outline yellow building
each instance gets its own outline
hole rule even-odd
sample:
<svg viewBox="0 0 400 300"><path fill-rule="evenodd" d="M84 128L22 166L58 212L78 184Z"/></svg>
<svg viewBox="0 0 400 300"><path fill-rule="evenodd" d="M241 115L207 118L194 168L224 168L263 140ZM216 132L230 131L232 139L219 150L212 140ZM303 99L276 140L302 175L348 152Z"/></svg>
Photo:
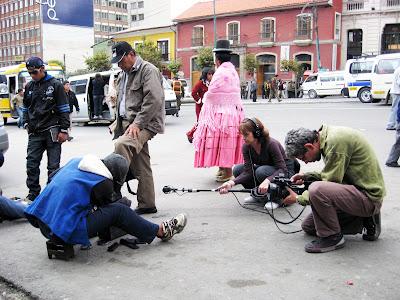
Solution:
<svg viewBox="0 0 400 300"><path fill-rule="evenodd" d="M133 48L136 48L139 44L143 43L143 40L150 41L157 45L161 52L164 65L166 65L171 61L175 61L176 33L176 26L165 26L167 27L162 27L142 29L130 29L119 32L113 35L113 39L114 43L121 41L125 41L131 44Z"/></svg>

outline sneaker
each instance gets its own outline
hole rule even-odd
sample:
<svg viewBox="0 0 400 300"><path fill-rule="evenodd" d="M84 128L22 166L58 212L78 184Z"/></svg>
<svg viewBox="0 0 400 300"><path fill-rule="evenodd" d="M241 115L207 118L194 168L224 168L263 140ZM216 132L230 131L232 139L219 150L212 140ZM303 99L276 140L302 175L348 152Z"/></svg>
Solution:
<svg viewBox="0 0 400 300"><path fill-rule="evenodd" d="M157 211L156 207L146 208L139 208L139 207L135 209L135 212L139 215L146 214L150 214L157 213Z"/></svg>
<svg viewBox="0 0 400 300"><path fill-rule="evenodd" d="M327 237L319 238L305 245L305 251L309 253L323 253L339 249L344 247L345 243L344 237L343 237L342 233L338 233Z"/></svg>
<svg viewBox="0 0 400 300"><path fill-rule="evenodd" d="M397 162L392 162L390 163L386 163L386 166L390 167L399 168L400 166Z"/></svg>
<svg viewBox="0 0 400 300"><path fill-rule="evenodd" d="M279 208L279 204L275 202L269 201L265 204L264 209L267 210L274 210L278 208Z"/></svg>
<svg viewBox="0 0 400 300"><path fill-rule="evenodd" d="M381 231L381 218L380 213L379 213L370 217L364 218L363 223L364 228L363 231L363 239L367 241L374 241L378 239L380 235Z"/></svg>
<svg viewBox="0 0 400 300"><path fill-rule="evenodd" d="M245 198L243 204L246 205L254 205L263 206L265 202L266 201L262 201L262 199L256 198L252 196L249 196Z"/></svg>
<svg viewBox="0 0 400 300"><path fill-rule="evenodd" d="M161 237L162 241L167 241L171 239L174 235L181 232L184 228L186 226L187 220L186 216L183 214L178 214L178 215L171 219L172 220L164 221L162 224L163 236Z"/></svg>

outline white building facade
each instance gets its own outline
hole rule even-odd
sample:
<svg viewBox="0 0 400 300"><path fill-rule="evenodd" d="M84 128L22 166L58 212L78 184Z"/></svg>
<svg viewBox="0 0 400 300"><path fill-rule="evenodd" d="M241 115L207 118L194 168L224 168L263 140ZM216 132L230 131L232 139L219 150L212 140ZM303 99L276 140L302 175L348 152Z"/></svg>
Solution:
<svg viewBox="0 0 400 300"><path fill-rule="evenodd" d="M152 28L168 26L173 24L172 20L177 16L200 0L184 0L186 1L178 0L129 0L128 4L129 22L131 28Z"/></svg>
<svg viewBox="0 0 400 300"><path fill-rule="evenodd" d="M400 52L400 0L348 0L343 2L342 23L342 67L343 69L347 59L357 57L366 54L379 54Z"/></svg>

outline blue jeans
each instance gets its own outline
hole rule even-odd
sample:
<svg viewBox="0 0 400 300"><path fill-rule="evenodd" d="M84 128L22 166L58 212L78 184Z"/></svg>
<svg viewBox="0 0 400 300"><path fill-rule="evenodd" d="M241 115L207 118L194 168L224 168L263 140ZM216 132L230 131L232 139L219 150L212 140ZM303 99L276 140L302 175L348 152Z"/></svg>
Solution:
<svg viewBox="0 0 400 300"><path fill-rule="evenodd" d="M129 234L134 236L147 243L151 243L156 236L159 229L159 225L150 222L135 213L136 212L126 205L119 203L113 203L100 208L87 216L87 228L89 239L98 235L98 234L107 230L112 226L116 227L123 230Z"/></svg>
<svg viewBox="0 0 400 300"><path fill-rule="evenodd" d="M387 124L387 128L392 128L390 129L396 128L397 122L397 112L399 104L400 96L400 94L391 94L392 96L392 104L391 111L389 117L388 123Z"/></svg>
<svg viewBox="0 0 400 300"><path fill-rule="evenodd" d="M23 113L22 108L18 107L17 107L16 108L18 115L19 116L17 126L18 124L18 128L22 128L23 126Z"/></svg>
<svg viewBox="0 0 400 300"><path fill-rule="evenodd" d="M28 205L24 202L20 200L11 200L5 197L1 196L0 197L0 218L7 220L14 220L18 219L25 218L24 211L25 209Z"/></svg>
<svg viewBox="0 0 400 300"><path fill-rule="evenodd" d="M396 139L394 145L393 145L389 154L389 156L386 162L386 164L392 164L398 162L400 155L400 125L398 125L398 127L396 131Z"/></svg>

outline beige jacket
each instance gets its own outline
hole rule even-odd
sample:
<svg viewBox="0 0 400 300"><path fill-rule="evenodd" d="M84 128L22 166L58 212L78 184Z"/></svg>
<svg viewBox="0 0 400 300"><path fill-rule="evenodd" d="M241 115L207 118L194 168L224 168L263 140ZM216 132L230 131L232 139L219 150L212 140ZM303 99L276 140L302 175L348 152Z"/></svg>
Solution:
<svg viewBox="0 0 400 300"><path fill-rule="evenodd" d="M135 65L129 73L125 93L126 97L125 102L126 118L130 124L133 122L138 125L140 129L147 129L156 134L164 132L165 122L165 105L164 92L162 84L162 76L160 72L155 66L148 62L143 60L138 55ZM118 116L116 120L109 128L115 127L114 132L114 138L121 136L126 129L122 125L122 118ZM117 97L116 114L119 116L119 108L121 104L120 89L122 88L124 72L121 72L117 80Z"/></svg>

